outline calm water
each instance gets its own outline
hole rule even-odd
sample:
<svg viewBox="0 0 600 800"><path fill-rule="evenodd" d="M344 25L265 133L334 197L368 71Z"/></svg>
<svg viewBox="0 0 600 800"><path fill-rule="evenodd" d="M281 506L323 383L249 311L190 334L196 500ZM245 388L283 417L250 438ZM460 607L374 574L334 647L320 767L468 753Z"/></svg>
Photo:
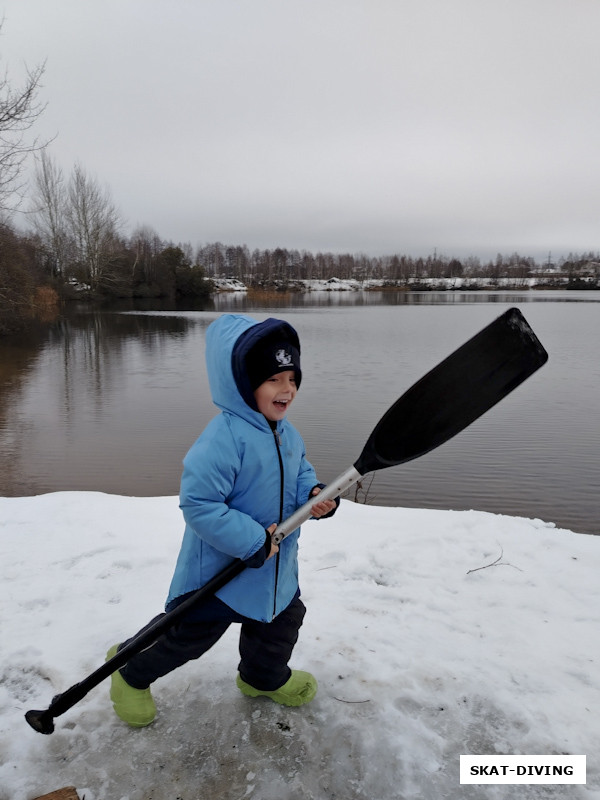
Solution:
<svg viewBox="0 0 600 800"><path fill-rule="evenodd" d="M476 509L543 519L580 532L598 533L600 441L599 405L600 393L600 292L526 292L522 293L359 294L325 293L279 297L277 305L253 304L242 295L219 295L208 310L145 312L76 312L44 333L0 342L0 494L8 497L62 490L92 490L129 495L176 495L183 455L215 412L209 395L204 365L204 335L210 322L225 311L248 312L259 318L283 316L298 329L303 347L303 383L289 416L304 436L309 456L324 483L355 462L375 422L410 385L507 308L518 305L550 354L550 362L490 412L444 446L408 464L376 472L367 500L375 504L451 509Z"/></svg>

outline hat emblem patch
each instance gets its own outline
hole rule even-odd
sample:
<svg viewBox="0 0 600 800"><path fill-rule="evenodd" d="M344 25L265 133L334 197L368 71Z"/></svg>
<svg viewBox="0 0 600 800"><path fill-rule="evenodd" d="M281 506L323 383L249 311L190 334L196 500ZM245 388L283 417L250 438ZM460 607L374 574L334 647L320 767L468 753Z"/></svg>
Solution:
<svg viewBox="0 0 600 800"><path fill-rule="evenodd" d="M280 368L283 367L289 367L292 363L292 355L283 348L276 351L275 358Z"/></svg>

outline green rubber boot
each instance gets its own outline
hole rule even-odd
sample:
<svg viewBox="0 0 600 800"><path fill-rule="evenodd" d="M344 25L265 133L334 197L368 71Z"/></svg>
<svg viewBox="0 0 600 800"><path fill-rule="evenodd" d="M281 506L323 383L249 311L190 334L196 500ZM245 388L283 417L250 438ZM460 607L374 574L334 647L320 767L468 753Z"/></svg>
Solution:
<svg viewBox="0 0 600 800"><path fill-rule="evenodd" d="M110 697L113 703L114 710L118 717L132 727L144 727L152 723L156 715L156 707L149 688L144 690L139 690L132 687L125 681L118 670L111 675L111 682ZM107 661L117 653L118 645L114 645L109 650L106 657Z"/></svg>
<svg viewBox="0 0 600 800"><path fill-rule="evenodd" d="M244 695L251 697L265 696L282 705L297 707L310 702L316 696L318 685L314 676L305 671L292 670L291 676L285 684L278 689L273 691L259 690L246 683L238 673L236 681L237 686Z"/></svg>

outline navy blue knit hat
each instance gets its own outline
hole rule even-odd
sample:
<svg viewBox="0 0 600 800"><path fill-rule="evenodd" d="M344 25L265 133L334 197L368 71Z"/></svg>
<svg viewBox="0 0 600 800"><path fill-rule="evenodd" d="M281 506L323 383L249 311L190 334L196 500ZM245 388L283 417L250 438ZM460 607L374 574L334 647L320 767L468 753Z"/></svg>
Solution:
<svg viewBox="0 0 600 800"><path fill-rule="evenodd" d="M258 411L254 395L255 389L271 376L281 371L294 369L297 387L299 387L302 376L300 365L300 342L296 330L287 322L272 317L262 322L258 322L245 330L236 341L232 351L231 364L233 376L238 389L245 402L253 409Z"/></svg>
<svg viewBox="0 0 600 800"><path fill-rule="evenodd" d="M248 353L246 357L246 370L252 391L256 390L263 382L276 373L288 370L294 370L297 389L300 385L301 377L300 356L299 349L288 340L279 338L270 340L268 338L257 343Z"/></svg>

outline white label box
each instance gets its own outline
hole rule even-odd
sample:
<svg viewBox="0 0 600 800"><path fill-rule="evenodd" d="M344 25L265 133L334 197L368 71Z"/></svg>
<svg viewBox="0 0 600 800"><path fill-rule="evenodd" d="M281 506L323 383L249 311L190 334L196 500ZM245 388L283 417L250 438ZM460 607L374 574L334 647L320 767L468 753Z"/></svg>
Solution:
<svg viewBox="0 0 600 800"><path fill-rule="evenodd" d="M460 784L586 784L586 755L502 755L494 754L492 755L460 755Z"/></svg>

